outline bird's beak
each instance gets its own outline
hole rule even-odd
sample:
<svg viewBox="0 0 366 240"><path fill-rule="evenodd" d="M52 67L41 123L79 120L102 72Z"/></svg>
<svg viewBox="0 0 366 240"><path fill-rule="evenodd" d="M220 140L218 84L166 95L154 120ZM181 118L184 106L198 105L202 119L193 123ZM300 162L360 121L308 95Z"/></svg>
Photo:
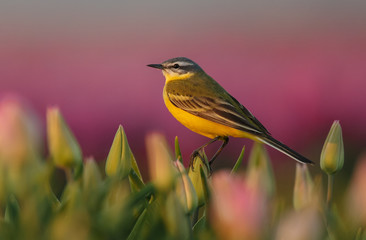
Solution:
<svg viewBox="0 0 366 240"><path fill-rule="evenodd" d="M146 66L159 69L163 69L163 68L162 64L150 64Z"/></svg>

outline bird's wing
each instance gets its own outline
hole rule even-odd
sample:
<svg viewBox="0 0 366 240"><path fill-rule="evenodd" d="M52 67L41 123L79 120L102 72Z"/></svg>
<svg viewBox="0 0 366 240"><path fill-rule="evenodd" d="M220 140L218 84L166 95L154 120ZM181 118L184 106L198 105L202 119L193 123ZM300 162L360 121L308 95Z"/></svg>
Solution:
<svg viewBox="0 0 366 240"><path fill-rule="evenodd" d="M219 98L214 98L203 96L196 96L180 95L176 93L168 93L168 97L172 104L181 109L192 114L217 123L234 128L240 130L252 133L256 135L261 135L264 133L268 133L267 131L252 114L233 98L233 103L227 100Z"/></svg>
<svg viewBox="0 0 366 240"><path fill-rule="evenodd" d="M259 120L257 120L251 112L247 109L239 102L233 97L229 94L228 94L234 102L238 105L241 110L245 115L246 116L260 129L261 129L261 131L267 135L271 135L265 127L261 124Z"/></svg>

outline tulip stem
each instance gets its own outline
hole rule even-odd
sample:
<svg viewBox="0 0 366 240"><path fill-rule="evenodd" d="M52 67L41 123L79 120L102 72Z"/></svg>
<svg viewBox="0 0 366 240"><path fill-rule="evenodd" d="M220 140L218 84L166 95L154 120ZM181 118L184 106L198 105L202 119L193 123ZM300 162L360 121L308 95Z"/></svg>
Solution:
<svg viewBox="0 0 366 240"><path fill-rule="evenodd" d="M331 204L333 192L333 185L334 179L333 175L329 174L328 175L328 182L327 197L327 204L328 210L331 206Z"/></svg>

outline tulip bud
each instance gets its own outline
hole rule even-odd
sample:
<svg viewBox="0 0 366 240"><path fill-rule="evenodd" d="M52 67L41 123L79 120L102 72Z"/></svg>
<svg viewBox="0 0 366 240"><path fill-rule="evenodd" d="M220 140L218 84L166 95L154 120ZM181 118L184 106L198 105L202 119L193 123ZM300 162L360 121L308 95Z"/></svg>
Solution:
<svg viewBox="0 0 366 240"><path fill-rule="evenodd" d="M0 164L15 170L18 170L23 167L28 163L33 163L39 160L42 144L39 124L38 120L33 112L25 102L18 98L13 96L6 96L0 102Z"/></svg>
<svg viewBox="0 0 366 240"><path fill-rule="evenodd" d="M226 171L222 171L213 174L212 181L212 196L208 215L213 228L219 239L226 239L230 240L243 239L261 239L267 233L268 220L268 204L264 192L259 189L255 189L247 185L247 182L243 178L238 175L231 174Z"/></svg>
<svg viewBox="0 0 366 240"><path fill-rule="evenodd" d="M324 239L324 232L325 226L324 226L322 217L317 208L313 207L308 207L310 208L305 208L299 211L291 212L283 217L280 221L275 237L276 240L291 240L295 239L300 240L319 240Z"/></svg>
<svg viewBox="0 0 366 240"><path fill-rule="evenodd" d="M193 161L192 166L190 166L189 170L188 175L192 183L198 198L198 206L202 206L206 201L206 197L205 196L208 191L209 193L209 189L207 189L207 185L201 180L206 179L206 183L208 182L208 177L209 173L207 156L206 155L204 151L203 150L199 152L199 156L196 156Z"/></svg>
<svg viewBox="0 0 366 240"><path fill-rule="evenodd" d="M47 110L47 128L48 140L49 152L54 164L58 167L66 169L70 169L78 166L82 164L82 153L79 145L75 137L71 131L69 127L63 118L58 108L52 107Z"/></svg>
<svg viewBox="0 0 366 240"><path fill-rule="evenodd" d="M178 179L176 190L177 195L179 198L182 204L185 208L187 213L190 213L196 209L198 205L198 198L194 188L190 179L187 174L186 170L183 165L179 160L177 160L173 162L180 174L180 176Z"/></svg>
<svg viewBox="0 0 366 240"><path fill-rule="evenodd" d="M164 200L162 200L162 204L159 212L160 212L163 221L165 225L165 228L168 234L167 239L191 239L189 235L191 226L189 224L188 218L184 210L181 206L178 198L174 192L169 192L164 198Z"/></svg>
<svg viewBox="0 0 366 240"><path fill-rule="evenodd" d="M313 182L311 178L310 174L308 170L307 165L303 164L297 164L296 167L296 173L294 191L293 196L293 200L294 208L297 210L301 209L307 206L312 202L313 198Z"/></svg>
<svg viewBox="0 0 366 240"><path fill-rule="evenodd" d="M100 173L99 169L94 159L92 158L91 158L86 160L84 169L83 174L83 192L90 196L97 192L99 186L101 185L102 181L102 177Z"/></svg>
<svg viewBox="0 0 366 240"><path fill-rule="evenodd" d="M172 157L167 143L164 136L159 133L150 133L146 138L146 142L148 159L150 175L152 181L158 189L162 191L166 191L170 189L174 185L175 179L178 173L176 169L173 166L172 161L173 163Z"/></svg>
<svg viewBox="0 0 366 240"><path fill-rule="evenodd" d="M254 189L260 189L266 193L268 197L274 196L275 190L275 181L271 164L268 154L263 145L259 143L255 143L250 154L246 177L247 184Z"/></svg>
<svg viewBox="0 0 366 240"><path fill-rule="evenodd" d="M134 169L138 176L142 179L133 154L129 146L126 135L122 126L120 125L116 133L106 161L105 171L108 176L114 176L118 174L123 177L127 176L132 168Z"/></svg>
<svg viewBox="0 0 366 240"><path fill-rule="evenodd" d="M354 173L352 174L352 178L348 192L347 197L347 206L348 212L354 224L355 225L366 226L366 173L366 154L364 153L358 160L354 169Z"/></svg>
<svg viewBox="0 0 366 240"><path fill-rule="evenodd" d="M334 174L340 170L343 166L344 162L344 148L343 144L342 131L339 121L334 121L329 133L324 144L321 154L320 163L321 169L328 174Z"/></svg>

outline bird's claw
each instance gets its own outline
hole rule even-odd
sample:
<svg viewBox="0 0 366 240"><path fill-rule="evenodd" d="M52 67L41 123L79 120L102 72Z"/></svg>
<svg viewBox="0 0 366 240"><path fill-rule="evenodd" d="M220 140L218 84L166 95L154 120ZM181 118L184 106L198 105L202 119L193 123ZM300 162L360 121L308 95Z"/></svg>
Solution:
<svg viewBox="0 0 366 240"><path fill-rule="evenodd" d="M201 162L203 162L206 168L209 172L208 176L211 176L212 172L212 170L210 162L207 162L205 158L200 151L195 151L191 154L190 159L190 161L189 166L193 172L195 170L194 167L194 162L198 156L200 158Z"/></svg>

